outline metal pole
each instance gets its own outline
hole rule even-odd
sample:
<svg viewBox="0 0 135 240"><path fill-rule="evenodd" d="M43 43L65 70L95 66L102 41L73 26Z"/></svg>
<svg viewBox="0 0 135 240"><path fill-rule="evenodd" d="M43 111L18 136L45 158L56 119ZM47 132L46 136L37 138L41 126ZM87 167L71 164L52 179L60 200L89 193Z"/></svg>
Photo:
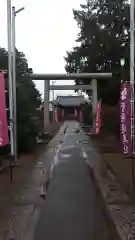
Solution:
<svg viewBox="0 0 135 240"><path fill-rule="evenodd" d="M12 79L12 61L11 44L11 0L7 0L7 27L8 43L8 77L9 93L9 101L10 117L10 134L11 150L11 155L13 158L14 154L14 143L13 126L13 94L12 90L13 92Z"/></svg>
<svg viewBox="0 0 135 240"><path fill-rule="evenodd" d="M8 81L9 99L9 110L10 132L10 142L11 148L10 165L10 180L12 183L12 162L14 155L14 141L13 124L13 94L12 77L12 61L11 44L11 0L7 0L7 30L8 48Z"/></svg>
<svg viewBox="0 0 135 240"><path fill-rule="evenodd" d="M49 90L50 80L45 80L44 83L44 134L46 131L47 126L48 128L49 122L49 92L50 88Z"/></svg>
<svg viewBox="0 0 135 240"><path fill-rule="evenodd" d="M14 124L13 128L14 130L14 152L15 164L17 161L17 114L16 93L16 49L15 44L16 46L15 41L15 20L16 14L15 7L12 7L12 53L13 67L12 65L13 73L13 105L14 107L13 112L14 116L13 114Z"/></svg>

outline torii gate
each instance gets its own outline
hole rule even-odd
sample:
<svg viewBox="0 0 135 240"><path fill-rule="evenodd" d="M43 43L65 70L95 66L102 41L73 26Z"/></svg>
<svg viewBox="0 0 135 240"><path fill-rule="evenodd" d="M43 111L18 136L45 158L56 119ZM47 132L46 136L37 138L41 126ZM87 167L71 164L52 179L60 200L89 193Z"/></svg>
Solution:
<svg viewBox="0 0 135 240"><path fill-rule="evenodd" d="M112 77L112 73L74 73L72 74L31 74L30 78L33 80L44 80L44 132L46 127L49 123L49 94L50 90L92 90L92 112L94 117L96 113L97 101L97 79L111 78ZM50 80L74 80L77 79L92 79L92 83L88 85L50 85ZM93 130L95 130L95 119L93 116Z"/></svg>

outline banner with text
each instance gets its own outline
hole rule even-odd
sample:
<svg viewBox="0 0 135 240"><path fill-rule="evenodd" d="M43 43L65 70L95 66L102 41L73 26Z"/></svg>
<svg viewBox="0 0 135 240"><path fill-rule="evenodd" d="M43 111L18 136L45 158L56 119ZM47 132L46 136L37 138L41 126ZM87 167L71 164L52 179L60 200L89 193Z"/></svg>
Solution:
<svg viewBox="0 0 135 240"><path fill-rule="evenodd" d="M0 147L2 147L8 145L8 126L7 121L6 106L5 88L5 84L4 75L1 71L0 74Z"/></svg>
<svg viewBox="0 0 135 240"><path fill-rule="evenodd" d="M129 83L123 83L122 85L121 83L120 100L120 139L122 147L122 151L124 155L126 155L130 156L132 153L132 144L131 127L131 92L132 91L131 84Z"/></svg>
<svg viewBox="0 0 135 240"><path fill-rule="evenodd" d="M99 101L97 106L96 117L96 135L100 133L101 123L101 115L100 117L101 113L101 101Z"/></svg>

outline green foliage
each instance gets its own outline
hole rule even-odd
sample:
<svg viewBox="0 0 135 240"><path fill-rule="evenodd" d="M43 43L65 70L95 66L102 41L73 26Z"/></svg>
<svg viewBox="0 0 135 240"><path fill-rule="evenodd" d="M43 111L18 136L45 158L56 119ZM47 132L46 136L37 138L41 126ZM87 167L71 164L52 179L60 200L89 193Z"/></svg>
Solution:
<svg viewBox="0 0 135 240"><path fill-rule="evenodd" d="M124 81L129 79L129 4L122 0L87 0L87 5L81 5L81 10L73 10L74 18L76 21L80 30L77 40L77 46L74 47L72 51L67 51L67 54L65 58L66 62L65 68L68 73L79 72L111 72L115 73L121 71L120 60L123 56L125 59L125 64L124 68L121 73ZM103 103L112 104L112 105L117 104L119 97L119 92L120 76L116 76L115 78L105 80L105 79L98 81L98 94L99 98L102 98ZM80 80L76 80L76 83L87 84L91 81L82 79Z"/></svg>
<svg viewBox="0 0 135 240"><path fill-rule="evenodd" d="M16 50L16 66L17 88L17 127L18 137L17 136L18 143L18 148L19 152L23 152L30 151L35 147L36 141L36 137L40 127L40 115L39 111L35 110L41 105L41 96L37 89L36 90L35 85L33 81L29 79L29 74L33 73L32 72L32 69L30 69L23 53ZM6 50L1 48L0 49L0 69L3 70L8 70L8 55ZM7 108L9 103L8 94L7 95ZM7 87L8 89L8 78L6 82Z"/></svg>

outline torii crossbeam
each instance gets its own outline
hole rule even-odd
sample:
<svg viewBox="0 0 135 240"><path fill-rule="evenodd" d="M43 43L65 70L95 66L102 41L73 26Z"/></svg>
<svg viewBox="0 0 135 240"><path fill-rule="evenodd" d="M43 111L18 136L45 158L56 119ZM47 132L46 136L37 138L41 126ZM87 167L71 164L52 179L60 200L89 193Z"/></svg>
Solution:
<svg viewBox="0 0 135 240"><path fill-rule="evenodd" d="M97 79L110 78L112 77L112 73L79 73L63 74L38 74L34 73L36 74L31 74L30 77L32 80L67 80L84 79Z"/></svg>

